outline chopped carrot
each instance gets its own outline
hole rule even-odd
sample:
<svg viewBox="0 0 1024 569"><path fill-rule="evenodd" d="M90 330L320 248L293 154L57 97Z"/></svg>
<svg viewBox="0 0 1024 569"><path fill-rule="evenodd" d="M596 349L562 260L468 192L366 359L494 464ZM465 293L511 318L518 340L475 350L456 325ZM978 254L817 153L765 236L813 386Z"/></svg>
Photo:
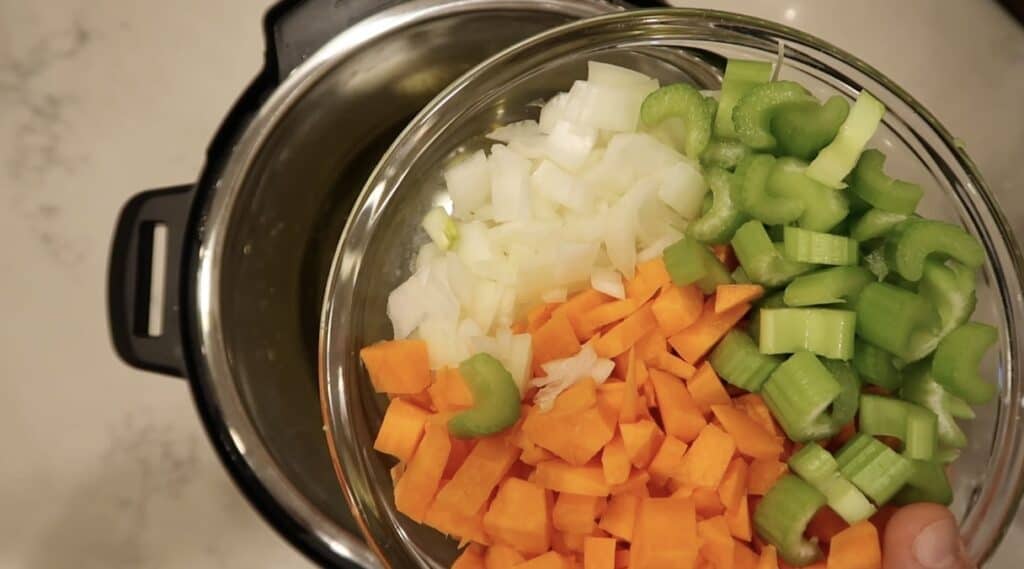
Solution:
<svg viewBox="0 0 1024 569"><path fill-rule="evenodd" d="M430 396L432 405L439 412L445 412L464 409L472 407L474 403L472 393L458 369L449 367L445 367L437 371L434 382L427 390Z"/></svg>
<svg viewBox="0 0 1024 569"><path fill-rule="evenodd" d="M591 309L584 314L580 320L581 341L589 340L603 327L623 320L638 310L641 306L631 299L623 299L602 304Z"/></svg>
<svg viewBox="0 0 1024 569"><path fill-rule="evenodd" d="M630 494L620 494L611 497L606 510L600 519L599 528L607 532L611 535L629 543L632 539L635 522L636 511L640 498Z"/></svg>
<svg viewBox="0 0 1024 569"><path fill-rule="evenodd" d="M593 334L593 330L588 334L584 333L588 330L584 326L584 315L591 310L611 301L611 297L593 289L588 289L577 294L553 310L552 316L558 316L565 315L569 320L577 334L579 341L587 341ZM594 330L600 327L596 326Z"/></svg>
<svg viewBox="0 0 1024 569"><path fill-rule="evenodd" d="M533 366L535 375L543 375L542 365L550 361L570 357L579 352L581 345L571 324L566 315L554 316L532 334Z"/></svg>
<svg viewBox="0 0 1024 569"><path fill-rule="evenodd" d="M739 322L750 308L750 304L741 304L721 313L714 312L715 297L709 297L705 303L704 309L697 321L682 331L669 337L669 343L682 358L693 365L697 362L732 328Z"/></svg>
<svg viewBox="0 0 1024 569"><path fill-rule="evenodd" d="M701 431L683 458L674 477L682 484L697 487L717 488L729 465L735 450L735 443L730 435L714 425L708 424Z"/></svg>
<svg viewBox="0 0 1024 569"><path fill-rule="evenodd" d="M696 514L692 501L678 498L643 498L638 504L631 551L630 569L657 569L670 568L691 569L695 567L698 553Z"/></svg>
<svg viewBox="0 0 1024 569"><path fill-rule="evenodd" d="M823 543L828 543L838 534L850 526L847 522L829 507L823 507L818 510L808 524L806 531L807 535L817 539Z"/></svg>
<svg viewBox="0 0 1024 569"><path fill-rule="evenodd" d="M662 333L667 336L675 335L695 323L699 318L703 310L704 297L699 288L695 285L680 287L670 283L663 286L661 292L652 304L652 310Z"/></svg>
<svg viewBox="0 0 1024 569"><path fill-rule="evenodd" d="M540 554L546 552L550 546L549 512L544 489L527 481L508 477L499 488L489 508L483 518L484 529L496 542L506 544L525 554Z"/></svg>
<svg viewBox="0 0 1024 569"><path fill-rule="evenodd" d="M697 368L697 372L687 383L687 387L694 400L705 415L710 415L711 407L715 405L729 405L731 400L721 380L710 364L706 361Z"/></svg>
<svg viewBox="0 0 1024 569"><path fill-rule="evenodd" d="M761 285L753 284L723 284L716 287L715 298L716 297L714 311L717 313L722 313L736 306L746 303L751 303L761 298L764 293L764 289Z"/></svg>
<svg viewBox="0 0 1024 569"><path fill-rule="evenodd" d="M449 434L443 426L427 425L423 439L410 460L408 466L396 485L394 491L396 509L415 521L422 523L438 489L451 447Z"/></svg>
<svg viewBox="0 0 1024 569"><path fill-rule="evenodd" d="M756 569L779 569L778 556L775 546L771 545L766 545L761 548L760 555Z"/></svg>
<svg viewBox="0 0 1024 569"><path fill-rule="evenodd" d="M748 475L748 493L752 495L757 495L762 496L767 493L777 480L783 476L789 469L786 464L776 459L755 459L749 464Z"/></svg>
<svg viewBox="0 0 1024 569"><path fill-rule="evenodd" d="M465 461L475 445L475 440L450 437L451 441L451 447L442 477L445 480L450 480Z"/></svg>
<svg viewBox="0 0 1024 569"><path fill-rule="evenodd" d="M658 484L662 484L669 478L679 465L687 449L687 444L675 437L667 434L664 439L649 466L649 470L652 480Z"/></svg>
<svg viewBox="0 0 1024 569"><path fill-rule="evenodd" d="M707 488L694 488L691 493L698 515L705 518L721 515L725 512L725 508L719 495L715 489Z"/></svg>
<svg viewBox="0 0 1024 569"><path fill-rule="evenodd" d="M646 335L636 344L637 350L637 357L646 364L655 367L661 355L668 352L668 347L667 338L662 334L660 330L656 329Z"/></svg>
<svg viewBox="0 0 1024 569"><path fill-rule="evenodd" d="M485 555L481 546L476 544L473 544L463 550L459 557L453 563L451 569L489 569L485 563Z"/></svg>
<svg viewBox="0 0 1024 569"><path fill-rule="evenodd" d="M583 556L583 569L615 569L616 553L616 542L614 538L600 537L589 537L584 537Z"/></svg>
<svg viewBox="0 0 1024 569"><path fill-rule="evenodd" d="M732 568L734 564L734 541L724 517L720 516L716 516L697 522L697 532L702 542L700 549L700 555L718 569Z"/></svg>
<svg viewBox="0 0 1024 569"><path fill-rule="evenodd" d="M549 321L555 309L561 305L558 303L546 303L536 307L527 313L526 327L526 331L532 334Z"/></svg>
<svg viewBox="0 0 1024 569"><path fill-rule="evenodd" d="M626 494L633 494L641 497L645 497L649 495L647 485L650 480L650 476L647 471L634 469L628 478L624 483L617 485L611 487L610 492L613 495Z"/></svg>
<svg viewBox="0 0 1024 569"><path fill-rule="evenodd" d="M629 565L629 561L630 553L628 549L618 549L615 553L615 569L627 569Z"/></svg>
<svg viewBox="0 0 1024 569"><path fill-rule="evenodd" d="M431 379L429 360L426 342L419 340L394 340L373 344L360 349L360 356L369 374L372 385L377 392L393 394L414 394L422 391L430 385Z"/></svg>
<svg viewBox="0 0 1024 569"><path fill-rule="evenodd" d="M660 429L653 421L644 419L635 423L624 423L619 426L620 433L626 453L632 464L638 468L646 468L654 458L664 436Z"/></svg>
<svg viewBox="0 0 1024 569"><path fill-rule="evenodd" d="M648 408L657 408L657 398L655 389L653 383L647 380L642 386L640 390L641 394L644 398Z"/></svg>
<svg viewBox="0 0 1024 569"><path fill-rule="evenodd" d="M618 418L622 410L627 386L626 382L613 380L605 382L598 387L596 395L598 408L608 417Z"/></svg>
<svg viewBox="0 0 1024 569"><path fill-rule="evenodd" d="M630 349L628 353L628 366L620 413L618 418L620 423L629 423L637 421L642 414L643 406L639 400L638 388L636 378L636 367L635 350Z"/></svg>
<svg viewBox="0 0 1024 569"><path fill-rule="evenodd" d="M730 508L726 507L725 517L733 536L737 539L749 542L753 538L752 524L748 499L745 497L739 501L738 507Z"/></svg>
<svg viewBox="0 0 1024 569"><path fill-rule="evenodd" d="M402 461L408 461L412 456L422 436L429 414L419 407L399 398L391 399L374 443L374 449L396 457Z"/></svg>
<svg viewBox="0 0 1024 569"><path fill-rule="evenodd" d="M666 433L688 443L693 441L705 426L706 421L683 382L679 379L659 370L651 370L650 378L654 385L656 392L661 416Z"/></svg>
<svg viewBox="0 0 1024 569"><path fill-rule="evenodd" d="M479 511L469 515L464 515L454 510L438 505L436 499L428 509L423 523L444 534L464 540L469 540L484 545L490 545L490 541L483 527L483 516L486 510L486 504Z"/></svg>
<svg viewBox="0 0 1024 569"><path fill-rule="evenodd" d="M545 412L537 408L531 409L523 422L522 431L537 445L553 453L572 465L583 465L592 459L614 436L614 423L608 422L596 405L596 397L592 395L594 404L590 407L572 412L560 412L559 401L570 392L568 390L560 396L552 410Z"/></svg>
<svg viewBox="0 0 1024 569"><path fill-rule="evenodd" d="M734 563L733 567L736 569L756 569L759 562L759 558L757 554L745 544L740 541L734 540ZM807 569L813 569L809 567Z"/></svg>
<svg viewBox="0 0 1024 569"><path fill-rule="evenodd" d="M504 477L521 452L519 448L509 443L504 437L495 436L480 439L450 481L438 492L434 506L440 508L450 510L465 516L472 515L482 507L494 489Z"/></svg>
<svg viewBox="0 0 1024 569"><path fill-rule="evenodd" d="M500 543L496 543L488 548L484 556L484 565L485 569L510 569L526 560L523 554L518 550L514 548Z"/></svg>
<svg viewBox="0 0 1024 569"><path fill-rule="evenodd" d="M738 452L752 458L767 459L776 459L783 453L783 448L779 441L769 432L765 430L755 421L746 414L730 405L714 405L712 409L715 416L721 423L726 432L730 434L736 443Z"/></svg>
<svg viewBox="0 0 1024 569"><path fill-rule="evenodd" d="M746 413L767 431L771 432L774 435L782 435L781 429L775 421L769 409L760 394L750 393L740 396L733 401L735 405Z"/></svg>
<svg viewBox="0 0 1024 569"><path fill-rule="evenodd" d="M882 569L882 555L878 532L875 526L867 521L861 521L835 535L830 544L829 554L827 560L827 569Z"/></svg>
<svg viewBox="0 0 1024 569"><path fill-rule="evenodd" d="M605 480L601 465L574 466L559 460L552 460L539 463L536 467L535 475L537 483L543 487L555 491L594 496L607 496L610 492L610 488Z"/></svg>
<svg viewBox="0 0 1024 569"><path fill-rule="evenodd" d="M585 410L597 404L597 386L591 378L576 382L557 397L553 406L549 412L559 416L568 416Z"/></svg>
<svg viewBox="0 0 1024 569"><path fill-rule="evenodd" d="M589 534L595 529L599 503L602 498L568 493L562 493L557 497L552 513L552 523L556 529L563 532L581 534Z"/></svg>
<svg viewBox="0 0 1024 569"><path fill-rule="evenodd" d="M618 485L623 483L628 479L631 468L631 464L621 436L615 436L604 448L602 452L602 470L606 483L610 486Z"/></svg>
<svg viewBox="0 0 1024 569"><path fill-rule="evenodd" d="M554 551L548 551L548 552L516 565L514 569L570 569L572 563L560 554Z"/></svg>
<svg viewBox="0 0 1024 569"><path fill-rule="evenodd" d="M554 459L556 455L537 445L533 445L529 448L523 450L520 457L520 461L531 466L535 466L541 462Z"/></svg>
<svg viewBox="0 0 1024 569"><path fill-rule="evenodd" d="M644 303L654 296L664 285L670 283L671 278L660 255L653 259L640 263L636 269L636 275L625 284L626 296L639 304Z"/></svg>
<svg viewBox="0 0 1024 569"><path fill-rule="evenodd" d="M728 509L734 509L739 508L740 501L746 501L747 473L748 468L745 461L741 457L736 457L729 464L718 488L719 495L724 506Z"/></svg>
<svg viewBox="0 0 1024 569"><path fill-rule="evenodd" d="M650 304L646 304L618 324L613 327L594 343L594 349L600 357L609 358L625 352L635 345L644 336L655 329L657 325Z"/></svg>
<svg viewBox="0 0 1024 569"><path fill-rule="evenodd" d="M666 351L659 354L653 367L659 369L677 377L685 379L690 379L696 374L696 367Z"/></svg>

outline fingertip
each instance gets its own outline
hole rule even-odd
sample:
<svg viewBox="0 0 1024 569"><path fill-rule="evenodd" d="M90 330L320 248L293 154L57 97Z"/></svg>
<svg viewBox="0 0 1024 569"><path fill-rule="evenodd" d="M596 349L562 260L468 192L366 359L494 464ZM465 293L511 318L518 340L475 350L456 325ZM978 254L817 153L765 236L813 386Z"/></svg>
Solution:
<svg viewBox="0 0 1024 569"><path fill-rule="evenodd" d="M903 507L893 515L886 528L883 551L884 556L883 565L885 569L970 569L975 566L969 561L964 553L956 521L951 512L943 506L927 503L920 503Z"/></svg>

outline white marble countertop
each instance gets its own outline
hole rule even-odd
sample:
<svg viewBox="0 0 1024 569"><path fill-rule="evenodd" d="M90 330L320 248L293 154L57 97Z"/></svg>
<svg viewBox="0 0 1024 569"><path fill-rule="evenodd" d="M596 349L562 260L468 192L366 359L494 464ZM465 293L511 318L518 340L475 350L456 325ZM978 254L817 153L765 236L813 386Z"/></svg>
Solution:
<svg viewBox="0 0 1024 569"><path fill-rule="evenodd" d="M260 65L260 18L267 0L178 1L132 0L56 0L49 2L0 2L0 243L2 323L0 335L0 447L5 451L0 473L0 568L233 568L310 566L254 513L229 480L205 438L183 382L130 369L115 358L106 331L104 278L112 226L119 208L134 192L194 180L206 145L224 113ZM1015 226L1024 229L1024 200L1018 196L1020 158L1024 155L1024 120L1020 107L1024 84L1024 30L987 0L841 1L790 0L775 2L700 0L686 4L747 12L799 26L863 57L902 84L962 138L1000 198ZM990 567L1024 566L1023 554L1005 547Z"/></svg>

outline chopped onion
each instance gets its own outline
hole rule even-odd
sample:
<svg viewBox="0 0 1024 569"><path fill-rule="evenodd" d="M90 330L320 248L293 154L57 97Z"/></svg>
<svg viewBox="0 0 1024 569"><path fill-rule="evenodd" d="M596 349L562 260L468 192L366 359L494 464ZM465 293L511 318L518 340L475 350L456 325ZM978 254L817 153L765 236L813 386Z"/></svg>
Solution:
<svg viewBox="0 0 1024 569"><path fill-rule="evenodd" d="M472 300L469 306L469 315L480 327L486 334L491 328L497 315L504 293L504 287L492 280L481 279L476 282L472 292Z"/></svg>
<svg viewBox="0 0 1024 569"><path fill-rule="evenodd" d="M506 143L510 143L515 140L519 139L536 137L541 134L538 123L533 120L525 120L498 127L487 134L487 138L493 140Z"/></svg>
<svg viewBox="0 0 1024 569"><path fill-rule="evenodd" d="M597 142L598 134L596 128L576 125L562 119L556 123L547 138L546 143L547 157L562 167L570 171L577 171L584 163Z"/></svg>
<svg viewBox="0 0 1024 569"><path fill-rule="evenodd" d="M541 300L547 303L557 303L566 301L568 294L566 287L559 287L557 288L549 289L541 294Z"/></svg>
<svg viewBox="0 0 1024 569"><path fill-rule="evenodd" d="M516 154L503 145L493 145L489 161L491 184L491 202L494 209L494 220L499 221L505 221L526 220L530 219L529 186L529 179L531 171L531 166L528 160Z"/></svg>
<svg viewBox="0 0 1024 569"><path fill-rule="evenodd" d="M465 223L460 225L458 230L460 238L456 245L457 253L464 263L471 266L491 259L493 255L488 229L485 223L478 221Z"/></svg>
<svg viewBox="0 0 1024 569"><path fill-rule="evenodd" d="M541 366L546 375L533 381L532 385L540 388L535 398L535 402L542 411L550 410L559 394L578 382L591 377L596 383L601 384L608 378L614 368L614 364L611 360L599 358L592 345L588 343L582 347L578 353L570 357L548 362Z"/></svg>
<svg viewBox="0 0 1024 569"><path fill-rule="evenodd" d="M421 225L431 239L441 251L446 251L453 245L458 233L455 223L444 209L439 207L435 207L430 210L423 219Z"/></svg>
<svg viewBox="0 0 1024 569"><path fill-rule="evenodd" d="M583 208L585 196L583 187L576 179L550 160L543 160L531 176L531 186L539 194L549 200L572 210L579 210Z"/></svg>
<svg viewBox="0 0 1024 569"><path fill-rule="evenodd" d="M592 288L615 298L621 299L625 298L625 290L621 274L618 271L606 269L597 269L592 272L591 279L591 284Z"/></svg>
<svg viewBox="0 0 1024 569"><path fill-rule="evenodd" d="M635 132L639 121L639 111L645 97L658 87L651 88L634 86L624 87L591 84L585 81L576 81L570 90L564 118L576 124L616 132Z"/></svg>
<svg viewBox="0 0 1024 569"><path fill-rule="evenodd" d="M639 72L623 67L595 61L589 61L588 66L588 73L587 82L596 85L626 88L646 89L648 93L658 89L660 85L657 80Z"/></svg>
<svg viewBox="0 0 1024 569"><path fill-rule="evenodd" d="M696 219L700 215L702 203L707 189L703 176L699 169L686 161L681 161L662 170L660 183L657 196L683 218L689 220Z"/></svg>
<svg viewBox="0 0 1024 569"><path fill-rule="evenodd" d="M556 124L563 119L569 102L568 93L559 93L553 97L542 107L539 118L538 125L539 132L546 134L551 132Z"/></svg>
<svg viewBox="0 0 1024 569"><path fill-rule="evenodd" d="M484 152L480 150L460 160L448 168L444 173L445 183L452 201L453 213L456 217L465 217L488 201L491 193L491 173L488 167L488 160Z"/></svg>

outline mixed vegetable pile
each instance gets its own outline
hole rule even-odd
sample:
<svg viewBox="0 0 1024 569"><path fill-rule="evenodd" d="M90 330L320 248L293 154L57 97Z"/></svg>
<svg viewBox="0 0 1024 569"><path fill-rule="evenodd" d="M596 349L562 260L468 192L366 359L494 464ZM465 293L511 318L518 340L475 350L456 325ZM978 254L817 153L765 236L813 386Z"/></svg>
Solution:
<svg viewBox="0 0 1024 569"><path fill-rule="evenodd" d="M729 60L720 92L705 93L685 84L666 85L629 69L591 62L588 78L543 105L538 120L506 125L487 135L499 145L461 156L444 174L450 202L429 212L422 225L431 239L417 254L414 274L388 297L395 339L365 347L360 354L376 390L391 396L374 448L396 457L394 497L398 512L461 540L460 569L772 568L813 565L830 569L864 569L881 567L880 530L899 503L952 501L946 466L968 442L956 420L973 418L972 405L988 403L997 389L979 376L979 361L998 338L992 326L968 321L975 307L975 274L986 258L980 243L959 226L915 215L922 187L886 175L884 153L865 148L884 116L883 105L865 91L851 105L839 95L822 103L796 82L774 79L770 62Z"/></svg>

